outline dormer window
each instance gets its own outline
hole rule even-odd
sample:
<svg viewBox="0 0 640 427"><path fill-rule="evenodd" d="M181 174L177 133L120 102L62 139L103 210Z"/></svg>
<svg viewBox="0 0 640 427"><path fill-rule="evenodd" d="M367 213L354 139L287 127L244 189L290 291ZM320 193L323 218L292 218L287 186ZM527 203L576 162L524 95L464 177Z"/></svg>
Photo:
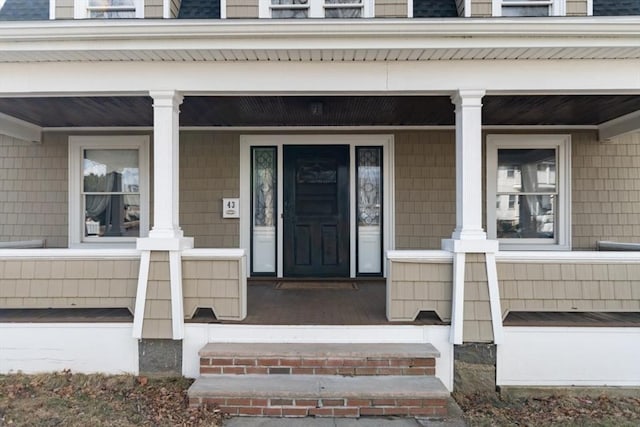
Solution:
<svg viewBox="0 0 640 427"><path fill-rule="evenodd" d="M291 18L352 18L373 17L373 0L260 0L260 9L259 14L260 18L288 19Z"/></svg>
<svg viewBox="0 0 640 427"><path fill-rule="evenodd" d="M518 17L560 16L565 15L565 0L493 0L493 16Z"/></svg>
<svg viewBox="0 0 640 427"><path fill-rule="evenodd" d="M106 19L129 18L144 18L144 0L75 0L75 19L82 19L86 18L93 19Z"/></svg>

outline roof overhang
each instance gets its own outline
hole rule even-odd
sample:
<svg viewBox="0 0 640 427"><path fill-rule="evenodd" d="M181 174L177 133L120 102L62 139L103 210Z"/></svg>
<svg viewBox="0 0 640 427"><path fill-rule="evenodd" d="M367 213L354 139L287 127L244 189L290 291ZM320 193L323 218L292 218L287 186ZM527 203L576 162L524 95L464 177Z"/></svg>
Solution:
<svg viewBox="0 0 640 427"><path fill-rule="evenodd" d="M331 61L388 61L589 59L640 59L640 17L548 18L437 19L331 20L93 20L10 22L0 23L0 62L103 61Z"/></svg>

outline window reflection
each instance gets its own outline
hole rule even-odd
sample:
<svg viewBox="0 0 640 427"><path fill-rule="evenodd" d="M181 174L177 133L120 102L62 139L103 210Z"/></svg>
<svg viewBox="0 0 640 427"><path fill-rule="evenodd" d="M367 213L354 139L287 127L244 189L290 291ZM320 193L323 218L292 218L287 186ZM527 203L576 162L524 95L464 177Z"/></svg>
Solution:
<svg viewBox="0 0 640 427"><path fill-rule="evenodd" d="M497 221L497 238L521 238L554 239L556 235L556 220L555 216L557 200L556 149L498 149L498 156L496 215Z"/></svg>

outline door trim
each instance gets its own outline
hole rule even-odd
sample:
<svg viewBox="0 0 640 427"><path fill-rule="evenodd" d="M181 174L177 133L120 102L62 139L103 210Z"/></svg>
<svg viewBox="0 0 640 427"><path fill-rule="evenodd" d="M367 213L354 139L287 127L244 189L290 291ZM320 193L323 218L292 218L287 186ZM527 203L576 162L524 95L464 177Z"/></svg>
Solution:
<svg viewBox="0 0 640 427"><path fill-rule="evenodd" d="M395 248L395 230L394 155L394 136L389 134L315 134L311 135L299 134L286 134L284 135L240 135L240 227L239 231L240 239L240 247L246 250L249 266L251 265L250 253L251 241L251 146L277 146L277 194L283 194L283 145L349 145L350 156L349 163L349 183L350 199L349 204L350 226L350 277L355 277L357 269L356 243L357 235L357 223L354 219L356 214L355 161L355 146L383 146L383 204L383 237L382 248L383 256L387 251ZM283 222L281 216L283 209L283 200L280 196L277 201L277 269L277 277L283 277ZM383 277L387 274L386 263L382 263ZM252 269L248 268L247 272L248 276Z"/></svg>

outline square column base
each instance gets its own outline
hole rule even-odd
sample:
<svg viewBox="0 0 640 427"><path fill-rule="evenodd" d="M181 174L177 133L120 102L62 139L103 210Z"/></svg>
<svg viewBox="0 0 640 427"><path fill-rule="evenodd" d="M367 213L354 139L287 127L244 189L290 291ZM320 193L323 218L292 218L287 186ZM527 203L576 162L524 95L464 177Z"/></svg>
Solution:
<svg viewBox="0 0 640 427"><path fill-rule="evenodd" d="M441 242L441 248L446 251L456 253L497 253L499 250L499 242L496 240L467 240L443 239Z"/></svg>
<svg viewBox="0 0 640 427"><path fill-rule="evenodd" d="M194 245L194 240L192 237L170 238L159 238L149 237L147 238L140 238L136 240L136 249L150 251L181 251L187 249L192 249Z"/></svg>

